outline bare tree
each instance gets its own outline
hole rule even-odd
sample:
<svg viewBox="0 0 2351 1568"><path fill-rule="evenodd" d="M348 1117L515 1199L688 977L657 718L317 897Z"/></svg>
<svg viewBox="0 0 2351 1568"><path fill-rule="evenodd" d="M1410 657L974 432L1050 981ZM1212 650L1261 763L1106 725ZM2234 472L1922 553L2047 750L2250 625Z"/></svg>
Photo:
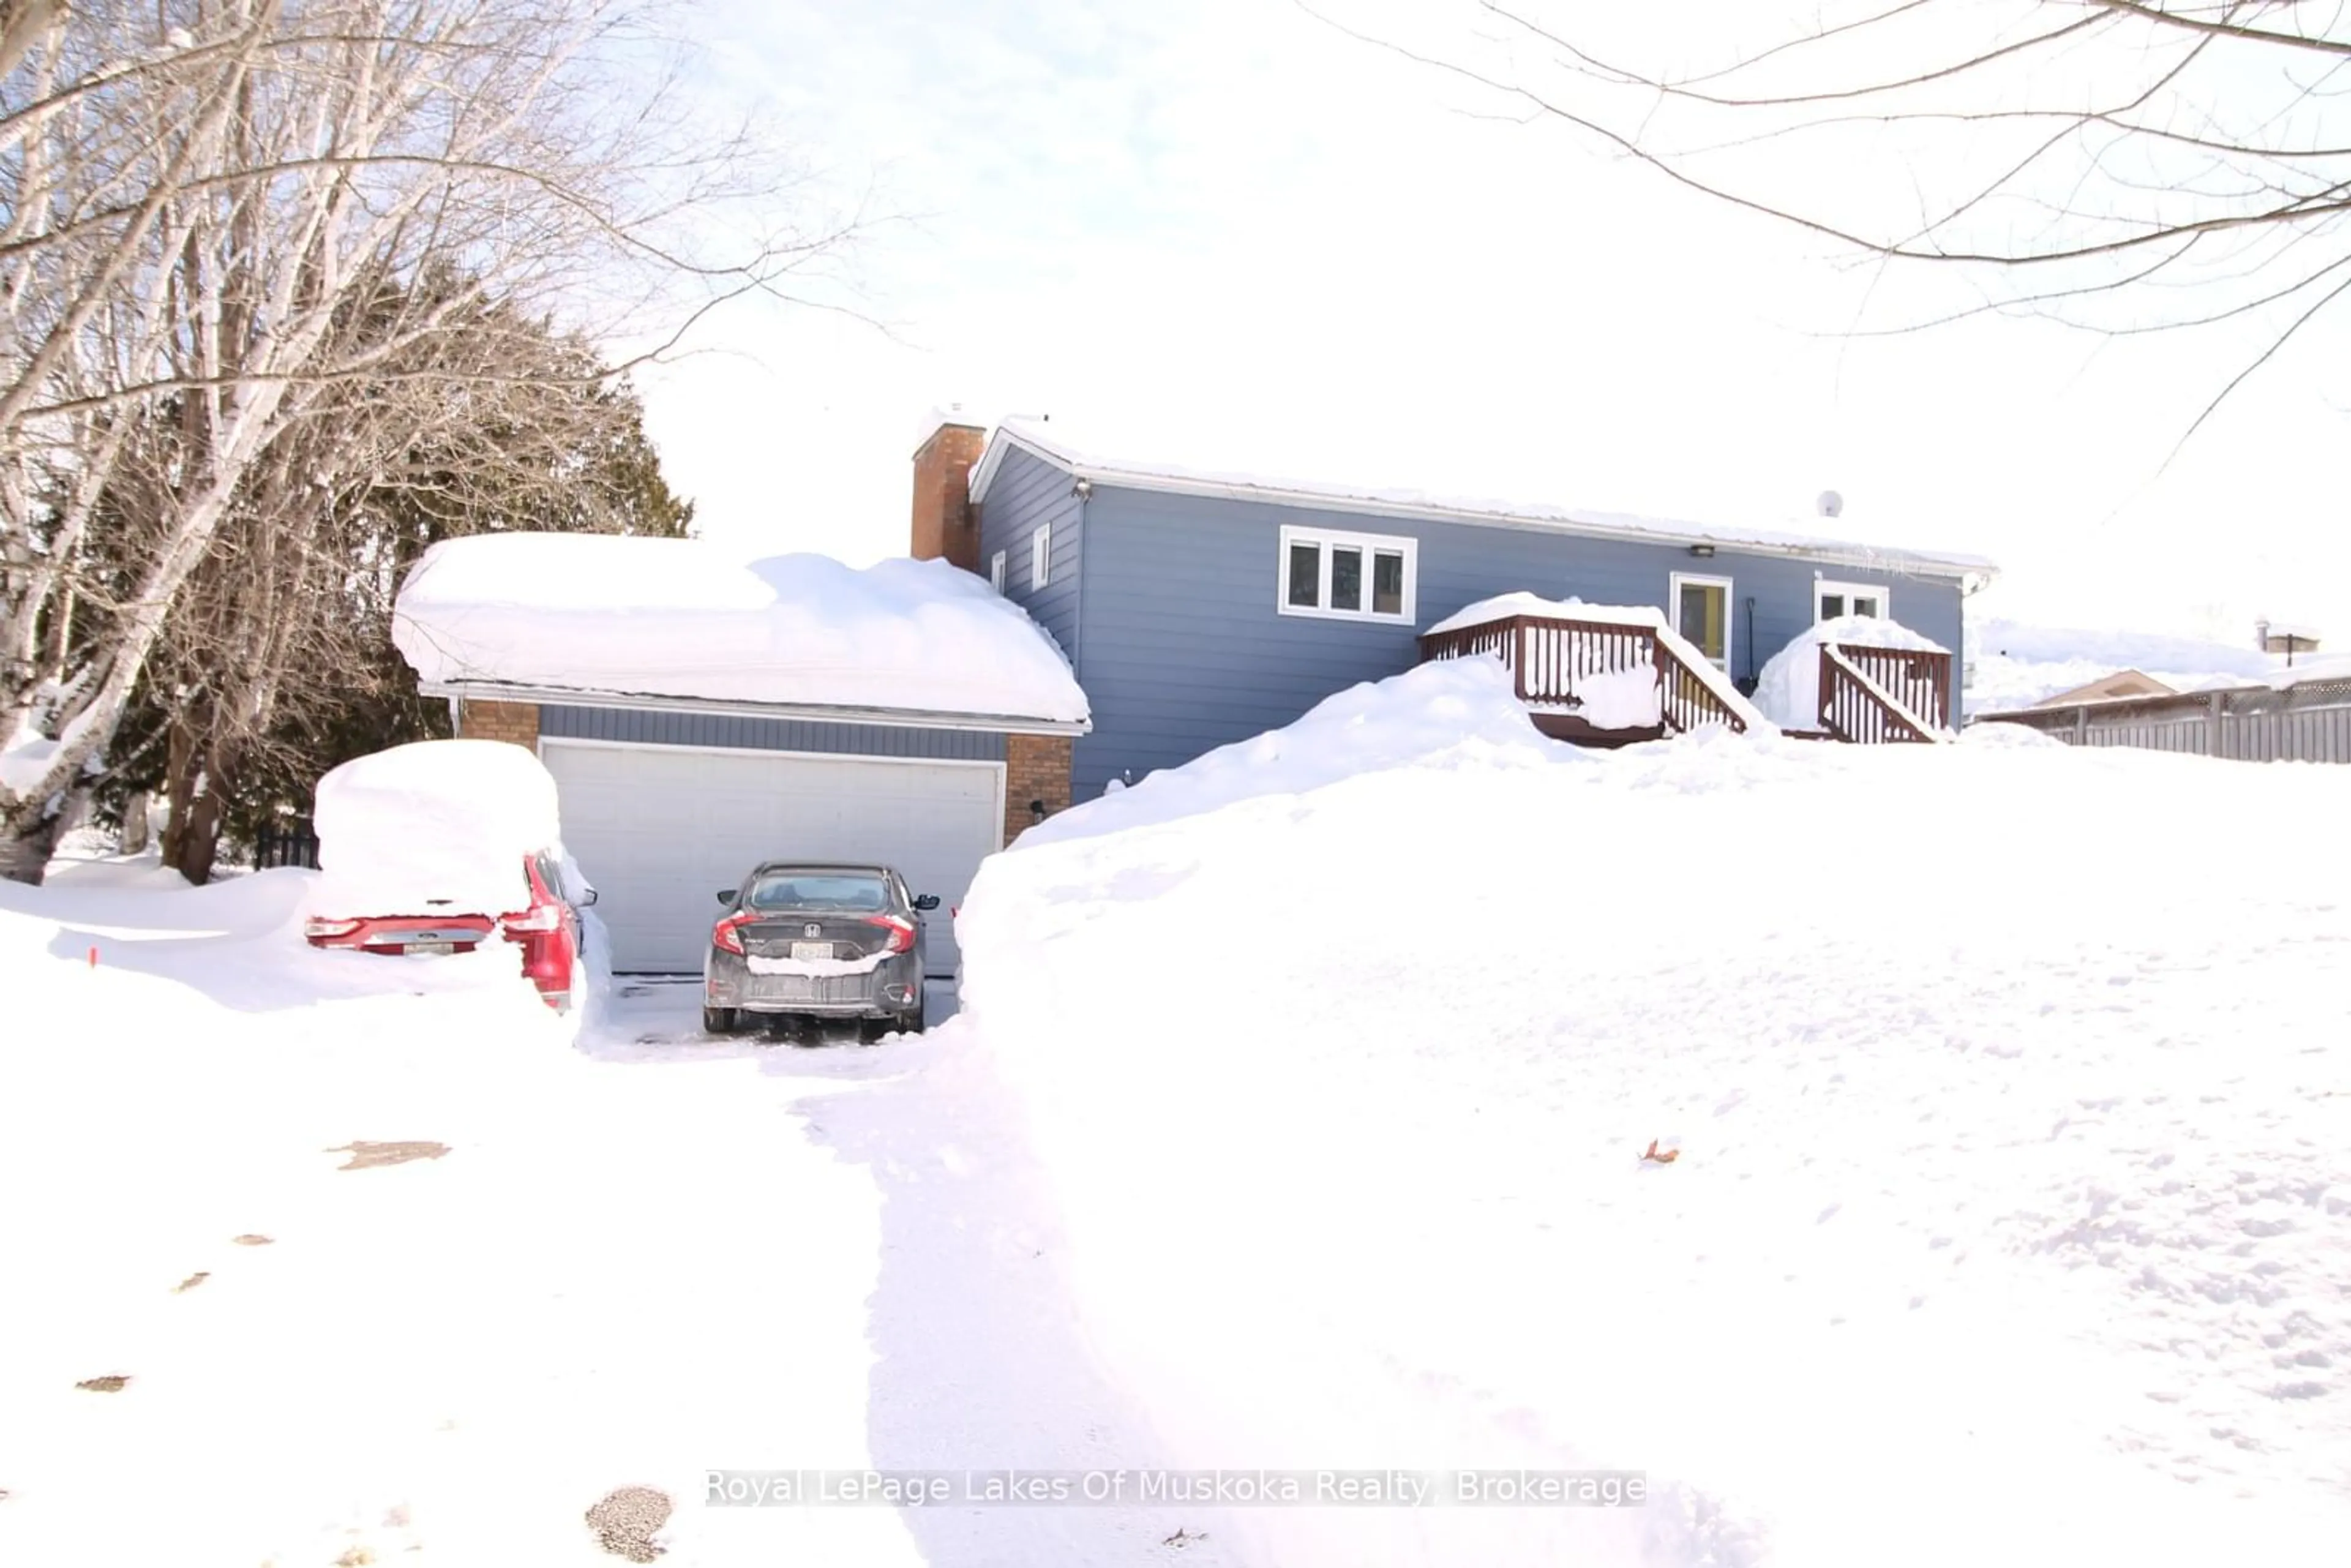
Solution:
<svg viewBox="0 0 2351 1568"><path fill-rule="evenodd" d="M411 674L391 651L389 631L397 585L429 545L461 534L512 529L682 534L693 511L669 493L642 432L640 406L625 386L606 385L591 347L496 306L467 313L465 326L389 364L386 374L330 388L309 416L286 429L248 473L216 533L214 547L172 605L110 759L111 793L154 786L171 804L162 854L193 883L208 880L225 828L249 836L257 810L306 805L309 782L352 754L425 734ZM125 463L105 503L112 521L154 512ZM167 418L154 433L168 454L179 427Z"/></svg>
<svg viewBox="0 0 2351 1568"><path fill-rule="evenodd" d="M500 331L549 313L611 334L682 327L722 300L783 282L829 255L852 225L781 225L746 200L773 193L774 160L692 118L676 100L646 0L13 0L0 17L0 746L45 739L37 777L0 779L0 873L36 875L58 802L101 762L177 603L238 513L264 533L355 483L376 484L382 444L289 440L305 423L351 420L350 387L412 390L379 415L415 418L496 398L550 367Z"/></svg>
<svg viewBox="0 0 2351 1568"><path fill-rule="evenodd" d="M1556 121L1687 190L1786 223L1867 257L1963 271L1975 296L1933 319L1988 312L2032 313L2107 334L2227 323L2252 342L2241 369L2205 407L2196 423L2351 287L2351 6L2312 0L1825 0L1798 8L1750 1L1669 0L1635 6L1471 0L1479 25L1429 39L1384 35L1348 22L1342 0L1298 0L1343 31L1437 68L1522 120Z"/></svg>

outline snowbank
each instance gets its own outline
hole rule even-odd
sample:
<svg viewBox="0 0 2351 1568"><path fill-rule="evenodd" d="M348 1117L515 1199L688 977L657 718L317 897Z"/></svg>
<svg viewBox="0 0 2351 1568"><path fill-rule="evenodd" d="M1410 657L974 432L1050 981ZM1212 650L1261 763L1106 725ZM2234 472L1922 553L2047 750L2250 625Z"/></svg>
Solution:
<svg viewBox="0 0 2351 1568"><path fill-rule="evenodd" d="M27 1564L608 1564L582 1515L616 1486L658 1486L676 1500L662 1561L704 1566L843 1563L913 1568L924 1559L900 1517L885 1508L705 1509L705 1466L871 1465L869 1305L882 1282L881 1197L870 1174L799 1133L791 1104L808 1091L741 1051L731 1060L619 1062L568 1048L569 1030L517 976L513 951L415 962L317 953L286 927L312 873L273 869L216 887L101 894L0 884L0 1190L40 1198L0 1205L8 1331L0 1346L0 1562ZM419 1144L434 1155L370 1166L356 1144ZM745 1333L710 1332L711 1302L744 1315ZM113 1394L76 1386L110 1375L129 1379ZM129 1475L141 1503L120 1506Z"/></svg>
<svg viewBox="0 0 2351 1568"><path fill-rule="evenodd" d="M1573 767L1470 768L1364 693L1347 744L1366 767L1342 788L1295 788L1322 716L1090 806L1092 832L991 858L961 908L966 1017L981 1056L1010 1091L1062 1209L1061 1268L1090 1343L1183 1465L1641 1469L1656 1500L1645 1511L1241 1509L1218 1531L1242 1560L1308 1564L1588 1563L1670 1568L1973 1568L1985 1563L2291 1561L2351 1533L2351 1312L2340 1290L2351 1141L2340 998L2351 981L2351 839L2190 860L2145 855L2146 833L2179 821L2331 821L2351 809L2351 770L2240 768L2188 758L2031 744L1855 748L1723 736L1579 757ZM1905 821L1999 824L1919 919L1878 919L1864 883L1822 877L1884 852L1889 809ZM1120 802L1232 803L1118 833Z"/></svg>
<svg viewBox="0 0 2351 1568"><path fill-rule="evenodd" d="M423 899L444 900L455 910L493 915L512 912L525 903L524 855L561 846L556 784L538 758L524 747L503 742L456 738L408 744L352 760L329 772L317 785L314 825L320 842L321 878L315 905L321 914L424 914Z"/></svg>
<svg viewBox="0 0 2351 1568"><path fill-rule="evenodd" d="M976 576L942 561L887 560L860 571L824 556L799 554L746 563L699 541L605 536L506 533L435 544L411 573L397 600L393 641L423 680L795 706L885 708L1062 721L1084 720L1087 704L1060 651L1029 616Z"/></svg>
<svg viewBox="0 0 2351 1568"><path fill-rule="evenodd" d="M1576 759L1587 755L1541 736L1515 697L1510 674L1498 662L1480 659L1435 662L1379 683L1364 683L1325 699L1290 727L1218 748L1177 769L1163 769L1028 829L1017 841L1023 849L1192 817L1257 797L1305 793L1379 768L1427 758L1432 766L1534 766Z"/></svg>
<svg viewBox="0 0 2351 1568"><path fill-rule="evenodd" d="M1855 645L1948 653L1941 645L1908 628L1888 619L1855 615L1821 622L1802 632L1767 662L1759 675L1754 701L1776 724L1787 728L1811 730L1819 729L1819 649L1825 643L1848 643Z"/></svg>

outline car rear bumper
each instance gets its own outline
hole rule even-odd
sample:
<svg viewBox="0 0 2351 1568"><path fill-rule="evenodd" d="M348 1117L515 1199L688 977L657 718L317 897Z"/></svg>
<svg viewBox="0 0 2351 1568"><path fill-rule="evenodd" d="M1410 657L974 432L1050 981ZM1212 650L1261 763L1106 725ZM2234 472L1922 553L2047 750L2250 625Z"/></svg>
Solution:
<svg viewBox="0 0 2351 1568"><path fill-rule="evenodd" d="M305 936L311 946L330 950L353 950L382 955L396 955L410 951L469 952L488 942L496 935L496 922L484 915L362 917L353 921L312 922ZM345 930L319 929L319 925L350 927Z"/></svg>
<svg viewBox="0 0 2351 1568"><path fill-rule="evenodd" d="M889 958L869 973L848 975L754 975L740 957L714 953L705 972L705 1004L707 1008L761 1014L843 1018L897 1019L920 1011L924 985L916 955L911 953Z"/></svg>

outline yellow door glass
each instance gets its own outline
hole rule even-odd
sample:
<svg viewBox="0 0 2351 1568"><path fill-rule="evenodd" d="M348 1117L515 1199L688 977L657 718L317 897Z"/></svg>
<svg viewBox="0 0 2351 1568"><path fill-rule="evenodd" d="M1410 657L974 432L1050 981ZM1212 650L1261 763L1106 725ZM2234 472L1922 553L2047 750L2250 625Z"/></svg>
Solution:
<svg viewBox="0 0 2351 1568"><path fill-rule="evenodd" d="M1721 584L1685 582L1680 585L1677 619L1677 629L1683 637L1697 646L1709 660L1720 664L1727 656L1727 626L1728 590Z"/></svg>

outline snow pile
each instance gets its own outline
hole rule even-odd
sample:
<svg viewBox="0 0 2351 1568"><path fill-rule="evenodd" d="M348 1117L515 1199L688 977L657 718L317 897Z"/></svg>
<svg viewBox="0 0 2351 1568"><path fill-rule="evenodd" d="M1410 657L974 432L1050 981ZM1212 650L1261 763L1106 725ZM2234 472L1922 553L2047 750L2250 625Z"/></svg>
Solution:
<svg viewBox="0 0 2351 1568"><path fill-rule="evenodd" d="M1657 726L1662 718L1662 696L1658 675L1653 664L1583 674L1575 677L1573 688L1579 704L1571 711L1592 725L1604 729L1638 728Z"/></svg>
<svg viewBox="0 0 2351 1568"><path fill-rule="evenodd" d="M2080 823L2340 820L2351 808L2351 768L2249 768L2159 754L2003 744L1861 748L1722 735L1580 757L1573 767L1466 768L1415 734L1348 737L1371 767L1342 785L1296 792L1305 724L1117 797L1231 803L1134 831L1029 838L987 863L961 910L967 1019L1060 1198L1059 1265L1087 1340L1182 1465L1642 1470L1647 1509L1237 1510L1217 1534L1244 1561L1291 1563L1640 1563L1660 1568L2294 1561L2351 1533L2351 1056L2339 1001L2351 979L2351 839L2336 833L2213 857L2147 856L2144 831L2083 835ZM1871 869L1911 823L1943 824L1970 867L1905 903Z"/></svg>
<svg viewBox="0 0 2351 1568"><path fill-rule="evenodd" d="M314 826L319 840L322 877L315 896L319 914L427 915L426 900L444 901L452 910L493 915L512 912L527 901L522 859L536 852L561 849L556 783L536 756L522 747L498 741L455 739L411 743L355 759L329 771L317 785Z"/></svg>
<svg viewBox="0 0 2351 1568"><path fill-rule="evenodd" d="M1940 653L1949 652L1928 638L1891 620L1855 614L1818 623L1799 635L1767 662L1759 674L1754 700L1776 724L1791 729L1817 730L1819 727L1819 664L1821 645L1827 643Z"/></svg>
<svg viewBox="0 0 2351 1568"><path fill-rule="evenodd" d="M1060 651L1029 616L975 575L938 560L890 559L862 570L810 553L744 563L700 541L606 536L506 533L446 541L432 548L405 581L397 602L393 640L422 680L802 706L894 709L1070 722L1087 717L1086 702Z"/></svg>
<svg viewBox="0 0 2351 1568"><path fill-rule="evenodd" d="M1383 682L1360 684L1325 699L1289 727L1218 748L1179 768L1161 770L1027 829L1019 841L1024 846L1059 842L1195 816L1249 799L1302 794L1365 772L1416 760L1444 768L1537 766L1577 759L1585 754L1541 736L1514 695L1510 674L1496 660L1437 661Z"/></svg>

